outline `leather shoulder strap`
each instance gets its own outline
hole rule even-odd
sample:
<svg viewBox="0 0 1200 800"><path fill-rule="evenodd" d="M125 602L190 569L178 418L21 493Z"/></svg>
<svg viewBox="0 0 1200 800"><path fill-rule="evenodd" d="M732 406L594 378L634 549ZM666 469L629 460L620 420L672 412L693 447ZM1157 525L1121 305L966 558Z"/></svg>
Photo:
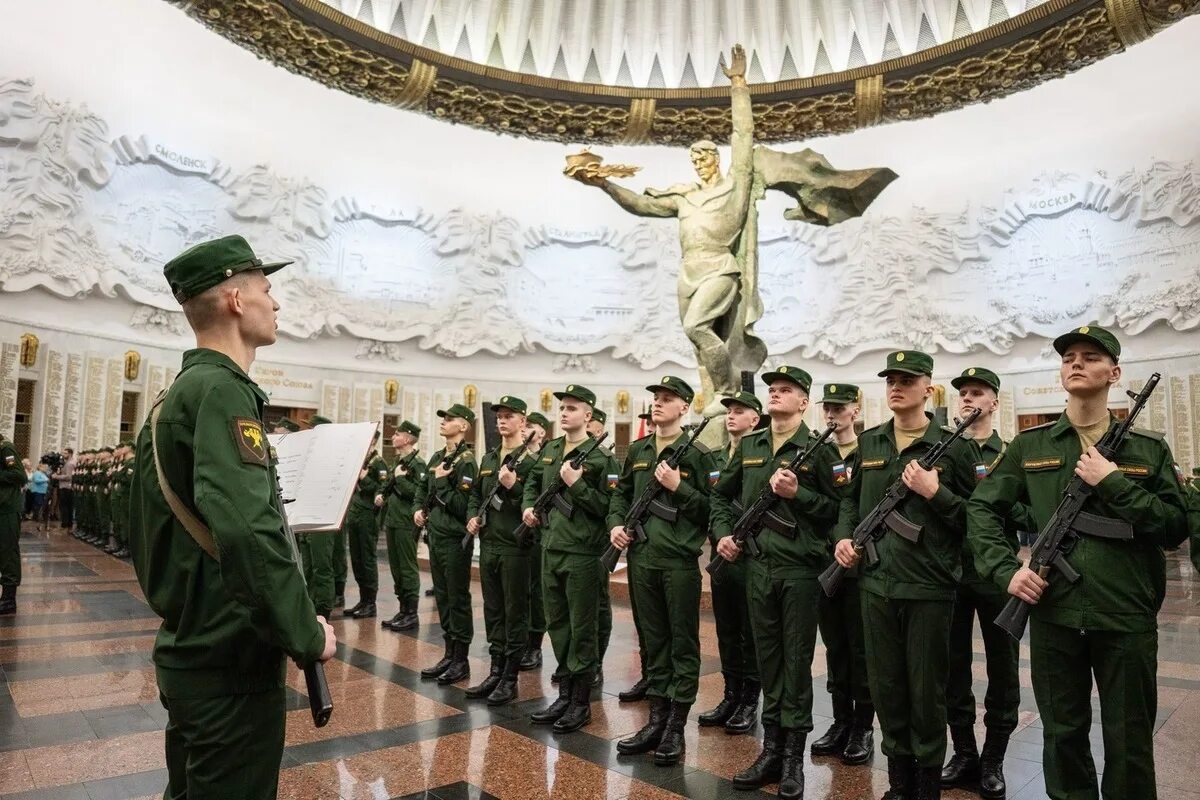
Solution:
<svg viewBox="0 0 1200 800"><path fill-rule="evenodd" d="M152 409L150 421L152 452L159 486L172 512L202 550L215 560L219 561L219 556L210 530L183 502L170 486L162 469L158 451L156 429L162 405L169 391L165 388L155 400Z"/></svg>

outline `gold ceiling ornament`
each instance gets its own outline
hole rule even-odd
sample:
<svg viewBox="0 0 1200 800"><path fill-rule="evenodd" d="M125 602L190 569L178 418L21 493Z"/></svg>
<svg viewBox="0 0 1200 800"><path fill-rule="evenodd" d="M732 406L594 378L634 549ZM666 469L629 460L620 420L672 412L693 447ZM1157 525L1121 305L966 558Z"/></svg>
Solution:
<svg viewBox="0 0 1200 800"><path fill-rule="evenodd" d="M19 362L20 366L27 369L35 366L37 358L40 342L39 338L35 334L29 333L24 333L19 340Z"/></svg>
<svg viewBox="0 0 1200 800"><path fill-rule="evenodd" d="M139 352L134 350L128 350L124 356L124 375L127 381L136 381L140 371L140 367L141 357Z"/></svg>
<svg viewBox="0 0 1200 800"><path fill-rule="evenodd" d="M386 33L346 15L319 0L169 0L193 18L271 62L329 86L375 102L417 110L443 120L497 132L557 142L687 144L702 138L727 144L730 132L728 87L655 89L574 82L504 70L447 55ZM790 142L852 131L861 126L927 117L974 103L991 101L1076 71L1200 10L1200 0L1047 0L1021 14L952 41L888 61L812 77L752 85L757 142ZM872 94L882 83L882 99Z"/></svg>
<svg viewBox="0 0 1200 800"><path fill-rule="evenodd" d="M399 397L399 383L397 380L388 378L384 383L385 401L387 405L391 406L396 404Z"/></svg>
<svg viewBox="0 0 1200 800"><path fill-rule="evenodd" d="M619 390L616 395L616 409L619 414L626 414L629 412L630 402L630 393L626 390Z"/></svg>

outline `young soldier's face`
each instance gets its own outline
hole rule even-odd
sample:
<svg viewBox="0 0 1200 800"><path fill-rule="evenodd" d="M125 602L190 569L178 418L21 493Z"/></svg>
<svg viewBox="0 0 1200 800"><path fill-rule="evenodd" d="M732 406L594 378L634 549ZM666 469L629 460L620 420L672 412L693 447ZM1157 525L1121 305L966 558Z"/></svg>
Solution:
<svg viewBox="0 0 1200 800"><path fill-rule="evenodd" d="M1070 394L1088 395L1108 391L1109 387L1119 381L1121 374L1121 368L1115 364L1110 356L1095 345L1087 342L1080 342L1070 345L1063 354L1060 369L1060 377L1063 388Z"/></svg>
<svg viewBox="0 0 1200 800"><path fill-rule="evenodd" d="M768 390L767 413L773 416L777 415L786 416L805 413L810 401L807 393L796 384L788 380L780 379L771 383Z"/></svg>
<svg viewBox="0 0 1200 800"><path fill-rule="evenodd" d="M497 429L500 435L505 438L520 434L525 427L525 416L508 409L501 408L497 412L496 419Z"/></svg>
<svg viewBox="0 0 1200 800"><path fill-rule="evenodd" d="M854 421L858 418L859 408L857 403L823 403L822 408L826 424L835 424L837 432L843 432L853 427Z"/></svg>
<svg viewBox="0 0 1200 800"><path fill-rule="evenodd" d="M925 375L916 376L898 372L893 372L886 375L887 399L889 409L894 412L904 412L924 407L927 399L932 393L931 379Z"/></svg>
<svg viewBox="0 0 1200 800"><path fill-rule="evenodd" d="M582 401L571 397L567 397L560 401L560 425L564 431L573 433L584 430L591 417L591 407Z"/></svg>
<svg viewBox="0 0 1200 800"><path fill-rule="evenodd" d="M754 409L733 402L728 408L725 420L726 430L733 435L742 435L754 429L758 422L760 416Z"/></svg>
<svg viewBox="0 0 1200 800"><path fill-rule="evenodd" d="M454 417L441 417L439 424L439 432L442 437L449 438L463 434L466 432L468 425L465 420Z"/></svg>
<svg viewBox="0 0 1200 800"><path fill-rule="evenodd" d="M604 432L604 424L597 420L593 419L587 423L586 429L589 436L597 437Z"/></svg>
<svg viewBox="0 0 1200 800"><path fill-rule="evenodd" d="M265 346L275 343L277 335L277 313L280 307L270 294L271 284L265 275L257 271L248 276L237 289L236 301L241 312L240 324L244 337L256 346Z"/></svg>
<svg viewBox="0 0 1200 800"><path fill-rule="evenodd" d="M999 406L996 391L986 384L974 381L965 383L959 391L960 407L960 414L965 415L976 409L981 409L984 416L991 416Z"/></svg>
<svg viewBox="0 0 1200 800"><path fill-rule="evenodd" d="M399 450L410 446L416 441L410 434L397 430L392 435L391 440L393 449Z"/></svg>
<svg viewBox="0 0 1200 800"><path fill-rule="evenodd" d="M669 425L679 420L687 412L689 404L673 393L660 390L655 392L651 413L652 422L656 425Z"/></svg>
<svg viewBox="0 0 1200 800"><path fill-rule="evenodd" d="M536 423L527 423L526 428L526 432L531 431L535 432L535 436L530 446L539 446L545 440L546 432L542 426Z"/></svg>

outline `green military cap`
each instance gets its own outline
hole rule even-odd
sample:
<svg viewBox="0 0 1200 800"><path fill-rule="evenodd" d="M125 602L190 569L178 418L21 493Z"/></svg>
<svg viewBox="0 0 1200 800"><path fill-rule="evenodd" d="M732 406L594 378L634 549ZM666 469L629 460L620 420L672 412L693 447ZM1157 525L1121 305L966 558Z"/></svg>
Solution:
<svg viewBox="0 0 1200 800"><path fill-rule="evenodd" d="M332 420L322 415L315 415L310 418L310 425L314 427L317 426L327 424L332 424Z"/></svg>
<svg viewBox="0 0 1200 800"><path fill-rule="evenodd" d="M888 373L897 372L913 375L920 375L931 376L933 369L933 360L931 356L919 351L894 351L888 354L886 368L877 374L884 378Z"/></svg>
<svg viewBox="0 0 1200 800"><path fill-rule="evenodd" d="M762 412L762 407L760 399L751 392L744 391L740 391L732 396L723 398L719 401L722 405L728 408L735 404L749 408L761 416Z"/></svg>
<svg viewBox="0 0 1200 800"><path fill-rule="evenodd" d="M456 403L447 408L436 412L438 417L447 418L446 417L463 419L469 423L474 423L476 417L474 411L460 403Z"/></svg>
<svg viewBox="0 0 1200 800"><path fill-rule="evenodd" d="M294 421L289 418L285 417L276 421L273 425L273 427L282 428L289 432L297 432L301 430L300 426Z"/></svg>
<svg viewBox="0 0 1200 800"><path fill-rule="evenodd" d="M597 408L593 408L592 413L592 420L604 424L607 422L607 414L601 409Z"/></svg>
<svg viewBox="0 0 1200 800"><path fill-rule="evenodd" d="M406 420L401 422L397 429L398 431L412 435L414 437L419 437L422 429L409 421Z"/></svg>
<svg viewBox="0 0 1200 800"><path fill-rule="evenodd" d="M127 441L129 440L121 442L120 446L128 448L133 448L136 444L132 441Z"/></svg>
<svg viewBox="0 0 1200 800"><path fill-rule="evenodd" d="M527 423L537 424L547 431L549 431L551 427L549 420L539 412L535 411L527 415Z"/></svg>
<svg viewBox="0 0 1200 800"><path fill-rule="evenodd" d="M1098 346L1112 358L1114 362L1118 361L1121 353L1121 346L1115 335L1108 330L1097 325L1086 325L1075 329L1056 338L1053 343L1055 349L1061 356L1069 346L1077 342L1084 341L1092 343Z"/></svg>
<svg viewBox="0 0 1200 800"><path fill-rule="evenodd" d="M694 398L695 394L694 390L684 381L678 377L666 375L662 377L659 382L646 387L647 391L654 392L663 390L674 394L690 404Z"/></svg>
<svg viewBox="0 0 1200 800"><path fill-rule="evenodd" d="M858 386L851 384L824 384L824 393L819 403L826 404L844 405L858 402L860 391Z"/></svg>
<svg viewBox="0 0 1200 800"><path fill-rule="evenodd" d="M998 392L1000 388L1000 379L997 374L988 369L980 367L972 367L967 369L959 376L951 380L951 385L956 389L961 389L963 385L972 381L983 383Z"/></svg>
<svg viewBox="0 0 1200 800"><path fill-rule="evenodd" d="M241 235L232 235L196 244L171 260L164 266L163 271L175 299L181 304L239 273L251 270L259 270L268 275L293 262L289 261L265 263L255 255L247 241Z"/></svg>
<svg viewBox="0 0 1200 800"><path fill-rule="evenodd" d="M527 405L524 400L518 397L508 395L504 395L496 401L491 404L492 411L496 411L502 409L507 409L522 414L527 414Z"/></svg>
<svg viewBox="0 0 1200 800"><path fill-rule="evenodd" d="M579 385L573 384L567 386L565 390L558 392L554 392L554 396L560 400L570 397L580 400L594 407L596 404L596 395L589 388Z"/></svg>
<svg viewBox="0 0 1200 800"><path fill-rule="evenodd" d="M101 450L102 452L110 454L114 452L114 448L111 446L104 446Z"/></svg>
<svg viewBox="0 0 1200 800"><path fill-rule="evenodd" d="M777 380L787 380L797 385L807 393L811 390L812 380L811 374L802 369L794 366L782 365L775 370L765 373L762 377L765 384L769 385Z"/></svg>

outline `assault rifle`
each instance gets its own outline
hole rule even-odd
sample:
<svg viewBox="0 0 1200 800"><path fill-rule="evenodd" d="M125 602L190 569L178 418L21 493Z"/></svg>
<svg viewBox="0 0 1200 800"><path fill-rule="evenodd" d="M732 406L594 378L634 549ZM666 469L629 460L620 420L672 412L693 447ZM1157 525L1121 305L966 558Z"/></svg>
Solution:
<svg viewBox="0 0 1200 800"><path fill-rule="evenodd" d="M861 520L851 536L851 541L856 552L865 554L867 566L874 566L879 560L876 544L889 530L914 543L919 541L922 528L909 520L899 513L898 506L912 493L901 477L897 477L885 492L883 497L871 512ZM918 466L925 470L933 469L955 441L960 438L982 413L982 409L975 409L961 421L953 433L930 448L917 462ZM833 597L840 587L847 569L835 561L818 578L827 597Z"/></svg>
<svg viewBox="0 0 1200 800"><path fill-rule="evenodd" d="M1039 534L1031 549L1029 568L1046 581L1055 571L1070 584L1078 582L1081 576L1066 559L1080 534L1125 541L1133 540L1132 527L1126 522L1105 518L1081 510L1096 489L1076 475L1065 488L1058 506ZM1154 373L1139 393L1125 392L1134 401L1127 417L1118 424L1109 428L1096 446L1101 455L1110 460L1114 458L1132 430L1134 421L1145 406L1161 378L1160 373ZM1022 638L1032 607L1019 597L1011 596L993 622L1017 641Z"/></svg>
<svg viewBox="0 0 1200 800"><path fill-rule="evenodd" d="M777 532L790 538L796 538L794 523L776 514L774 508L782 498L774 492L768 482L749 506L735 522L731 536L738 546L744 548L754 557L761 555L756 540L764 527L768 527ZM820 436L805 449L798 452L782 469L795 473L812 458L836 430L836 424L830 423ZM719 582L721 571L728 562L718 554L704 567L715 582Z"/></svg>
<svg viewBox="0 0 1200 800"><path fill-rule="evenodd" d="M532 509L542 525L547 524L549 511L552 505L570 519L574 513L574 507L562 496L567 487L561 476L557 474L552 483L541 492L535 500ZM578 447L568 460L574 470L581 468L586 458L609 436L606 431L586 445ZM522 521L513 532L519 547L527 548L533 545L532 528Z"/></svg>
<svg viewBox="0 0 1200 800"><path fill-rule="evenodd" d="M643 525L650 513L673 525L678 516L678 509L662 502L661 497L665 491L661 483L653 477L626 514L623 525L626 531L631 534L635 543L648 541ZM664 462L672 469L677 469L683 458L692 447L711 418L704 418L683 445L672 452ZM610 573L614 571L623 550L611 544L601 557L601 561Z"/></svg>
<svg viewBox="0 0 1200 800"><path fill-rule="evenodd" d="M303 668L312 719L315 727L324 727L328 722L333 712L333 704L323 663L315 660ZM293 502L294 498L285 500L282 494L282 489L275 480L284 534L297 566L302 565L295 536L288 519L285 504ZM301 583L305 582L302 568L300 569Z"/></svg>
<svg viewBox="0 0 1200 800"><path fill-rule="evenodd" d="M489 515L492 510L500 510L502 503L499 497L499 490L504 487L498 478L479 508L477 515L480 520L479 532L482 533L487 524ZM505 457L499 469L507 467L514 469L523 457L536 434L531 431L523 442ZM461 541L462 550L470 550L473 545L473 536L468 531Z"/></svg>
<svg viewBox="0 0 1200 800"><path fill-rule="evenodd" d="M423 514L427 526L430 513L436 505L444 505L444 502L439 499L434 491L430 489L419 510ZM454 462L462 452L468 448L466 440L459 442L453 451L447 452L440 463L443 469L450 469ZM427 532L423 525L423 532Z"/></svg>

